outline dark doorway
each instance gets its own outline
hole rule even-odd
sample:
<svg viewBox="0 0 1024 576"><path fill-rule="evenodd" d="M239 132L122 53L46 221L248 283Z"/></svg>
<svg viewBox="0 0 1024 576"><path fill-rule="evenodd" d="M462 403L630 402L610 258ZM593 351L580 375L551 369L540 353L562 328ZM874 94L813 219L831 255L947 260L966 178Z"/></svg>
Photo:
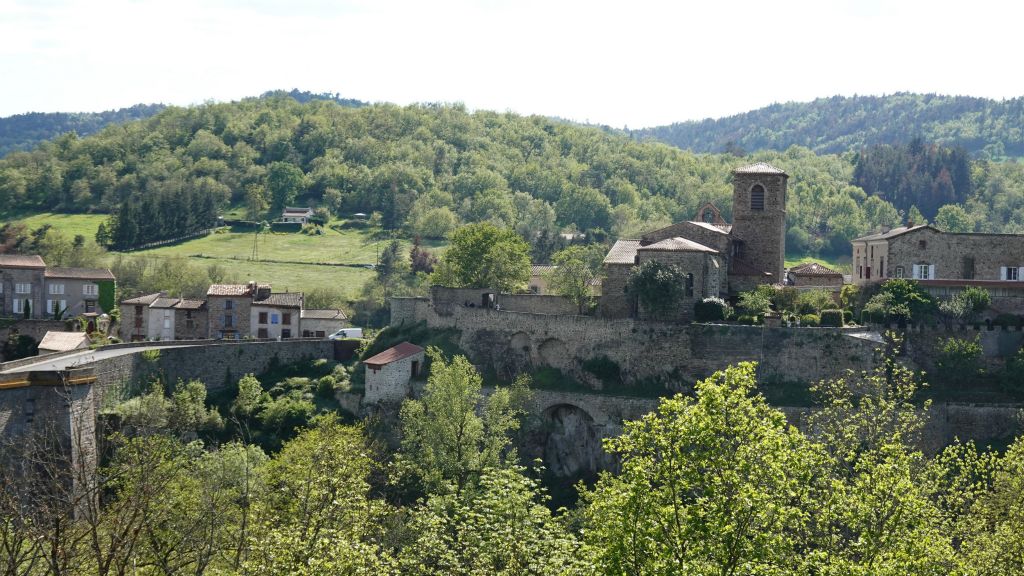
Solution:
<svg viewBox="0 0 1024 576"><path fill-rule="evenodd" d="M481 300L481 306L485 308L493 308L495 297L494 293L483 293Z"/></svg>
<svg viewBox="0 0 1024 576"><path fill-rule="evenodd" d="M417 377L419 372L420 362L416 360L415 360L411 362L411 377L415 378L416 377Z"/></svg>

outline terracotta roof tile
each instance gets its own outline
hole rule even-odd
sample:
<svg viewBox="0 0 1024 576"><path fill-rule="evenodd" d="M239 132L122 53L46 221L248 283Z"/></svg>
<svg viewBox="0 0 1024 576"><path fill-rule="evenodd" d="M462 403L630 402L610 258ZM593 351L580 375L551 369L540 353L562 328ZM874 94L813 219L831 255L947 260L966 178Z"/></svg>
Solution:
<svg viewBox="0 0 1024 576"><path fill-rule="evenodd" d="M608 253L603 261L606 264L634 264L637 251L640 246L640 240L626 239L619 239L613 246Z"/></svg>
<svg viewBox="0 0 1024 576"><path fill-rule="evenodd" d="M0 254L0 268L45 268L45 264L42 258L38 255L4 254Z"/></svg>
<svg viewBox="0 0 1024 576"><path fill-rule="evenodd" d="M753 164L735 169L733 173L746 174L777 174L788 175L782 170L765 162L758 162Z"/></svg>
<svg viewBox="0 0 1024 576"><path fill-rule="evenodd" d="M43 337L38 346L41 349L56 351L68 351L77 349L89 343L88 335L83 332L74 332L48 331Z"/></svg>
<svg viewBox="0 0 1024 576"><path fill-rule="evenodd" d="M177 309L181 309L190 310L200 309L206 306L206 300L181 299L174 307Z"/></svg>
<svg viewBox="0 0 1024 576"><path fill-rule="evenodd" d="M348 318L343 311L336 309L304 309L301 313L301 318L306 319L335 319L344 320Z"/></svg>
<svg viewBox="0 0 1024 576"><path fill-rule="evenodd" d="M144 295L122 301L121 304L128 305L143 305L147 306L151 304L159 298L167 296L165 293L154 293L152 294Z"/></svg>
<svg viewBox="0 0 1024 576"><path fill-rule="evenodd" d="M301 308L303 303L303 293L297 292L295 293L271 293L262 299L253 301L252 305L257 306L265 306L286 307Z"/></svg>
<svg viewBox="0 0 1024 576"><path fill-rule="evenodd" d="M207 296L243 296L251 294L251 287L246 284L213 284L208 289Z"/></svg>
<svg viewBox="0 0 1024 576"><path fill-rule="evenodd" d="M372 366L381 366L412 356L423 352L424 348L408 342L403 342L378 354L364 361L364 364Z"/></svg>
<svg viewBox="0 0 1024 576"><path fill-rule="evenodd" d="M639 247L637 251L656 251L687 252L703 252L717 254L717 250L687 239L679 237L673 237L645 246Z"/></svg>
<svg viewBox="0 0 1024 576"><path fill-rule="evenodd" d="M815 262L809 262L790 268L789 272L799 276L841 276L841 274L832 269Z"/></svg>

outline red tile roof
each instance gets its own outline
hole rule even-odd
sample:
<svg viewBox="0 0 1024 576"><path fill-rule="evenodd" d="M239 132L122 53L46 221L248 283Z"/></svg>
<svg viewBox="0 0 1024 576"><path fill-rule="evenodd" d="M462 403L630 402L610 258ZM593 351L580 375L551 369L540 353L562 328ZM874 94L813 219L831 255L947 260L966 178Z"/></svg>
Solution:
<svg viewBox="0 0 1024 576"><path fill-rule="evenodd" d="M786 173L782 170L765 162L758 162L753 164L735 169L733 173L748 174L779 174L786 175Z"/></svg>
<svg viewBox="0 0 1024 576"><path fill-rule="evenodd" d="M252 286L245 284L213 284L208 289L207 296L243 296L251 294L252 290Z"/></svg>
<svg viewBox="0 0 1024 576"><path fill-rule="evenodd" d="M45 263L39 255L2 254L0 254L0 268L45 268Z"/></svg>
<svg viewBox="0 0 1024 576"><path fill-rule="evenodd" d="M790 273L799 276L841 276L841 274L832 269L817 263L809 262L790 268Z"/></svg>
<svg viewBox="0 0 1024 576"><path fill-rule="evenodd" d="M409 357L423 352L424 348L408 342L403 342L378 354L364 361L364 364L374 367L378 367Z"/></svg>

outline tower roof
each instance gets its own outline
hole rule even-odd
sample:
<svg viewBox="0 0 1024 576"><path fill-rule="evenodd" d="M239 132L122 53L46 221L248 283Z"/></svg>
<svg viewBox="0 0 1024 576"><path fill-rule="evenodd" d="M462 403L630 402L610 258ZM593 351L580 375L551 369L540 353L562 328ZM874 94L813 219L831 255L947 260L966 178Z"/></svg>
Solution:
<svg viewBox="0 0 1024 576"><path fill-rule="evenodd" d="M753 164L735 169L733 172L737 174L777 174L789 177L784 171L765 162L758 162Z"/></svg>

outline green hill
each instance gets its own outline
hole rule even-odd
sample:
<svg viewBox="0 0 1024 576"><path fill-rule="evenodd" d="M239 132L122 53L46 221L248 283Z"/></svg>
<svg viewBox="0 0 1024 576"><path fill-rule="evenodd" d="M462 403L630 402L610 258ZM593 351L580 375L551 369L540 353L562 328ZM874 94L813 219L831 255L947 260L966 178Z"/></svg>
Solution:
<svg viewBox="0 0 1024 576"><path fill-rule="evenodd" d="M918 136L929 142L950 146L962 146L973 154L987 157L1024 156L1024 97L1000 101L982 98L928 94L898 93L893 95L820 98L810 102L775 104L756 110L724 118L685 122L633 131L634 136L643 139L654 139L697 152L755 151L763 149L784 150L793 145L807 147L819 153L841 153L876 144L904 144Z"/></svg>

